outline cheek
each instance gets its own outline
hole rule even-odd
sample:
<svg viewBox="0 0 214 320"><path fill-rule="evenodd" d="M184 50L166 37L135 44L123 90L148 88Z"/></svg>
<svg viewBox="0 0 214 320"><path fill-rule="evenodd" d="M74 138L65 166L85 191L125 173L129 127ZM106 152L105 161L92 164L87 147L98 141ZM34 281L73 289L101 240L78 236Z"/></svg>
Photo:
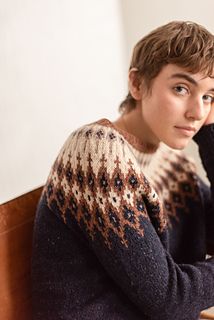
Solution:
<svg viewBox="0 0 214 320"><path fill-rule="evenodd" d="M154 102L155 107L157 111L157 112L162 113L173 112L173 109L178 109L178 102L172 95L167 92L166 92L162 95L157 96Z"/></svg>
<svg viewBox="0 0 214 320"><path fill-rule="evenodd" d="M208 116L214 114L214 110L212 106L210 106L205 109L204 122L206 120Z"/></svg>
<svg viewBox="0 0 214 320"><path fill-rule="evenodd" d="M151 97L150 98L145 100L142 107L144 119L148 122L151 123L158 123L158 126L160 126L160 122L163 122L163 120L172 119L175 117L175 113L177 114L178 110L180 110L179 105L178 107L176 103L172 98L172 97L165 95L159 94Z"/></svg>
<svg viewBox="0 0 214 320"><path fill-rule="evenodd" d="M198 130L196 131L199 131L203 125L206 125L206 122L208 114L204 117L204 119L197 123L199 124L197 126Z"/></svg>

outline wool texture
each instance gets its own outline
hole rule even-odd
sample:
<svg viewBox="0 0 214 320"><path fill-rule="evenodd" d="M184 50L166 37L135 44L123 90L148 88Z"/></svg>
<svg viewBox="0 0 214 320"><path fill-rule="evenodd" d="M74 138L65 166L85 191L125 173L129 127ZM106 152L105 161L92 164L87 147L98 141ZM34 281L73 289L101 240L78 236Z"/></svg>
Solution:
<svg viewBox="0 0 214 320"><path fill-rule="evenodd" d="M154 150L145 145L135 137L117 128L107 118L84 126L70 135L60 151L52 167L39 202L34 225L32 268L32 288L34 320L70 319L75 320L91 319L140 320L194 320L198 319L200 311L214 305L214 257L207 258L208 253L212 255L214 251L214 211L213 207L214 157L213 147L214 143L214 125L203 127L194 139L198 145L202 161L210 181L210 186L206 185L197 174L194 162L185 156L183 152L173 150L162 143Z"/></svg>

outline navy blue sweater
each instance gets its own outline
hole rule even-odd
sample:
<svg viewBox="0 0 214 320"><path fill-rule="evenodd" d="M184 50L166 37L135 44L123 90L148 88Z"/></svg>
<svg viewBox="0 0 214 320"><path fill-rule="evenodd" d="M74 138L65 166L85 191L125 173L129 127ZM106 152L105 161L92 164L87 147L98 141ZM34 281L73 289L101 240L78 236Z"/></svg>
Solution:
<svg viewBox="0 0 214 320"><path fill-rule="evenodd" d="M116 129L110 121L105 119L80 128L71 134L62 148L52 168L39 203L34 226L34 233L32 267L33 306L34 320L83 320L91 319L138 320L198 320L200 311L214 305L214 257L206 258L207 253L214 253L214 219L213 200L214 166L214 125L203 127L194 139L199 145L201 158L211 184L211 188L205 185L197 175L194 164L182 152L173 150L162 144L158 149L148 153L142 143L132 136Z"/></svg>

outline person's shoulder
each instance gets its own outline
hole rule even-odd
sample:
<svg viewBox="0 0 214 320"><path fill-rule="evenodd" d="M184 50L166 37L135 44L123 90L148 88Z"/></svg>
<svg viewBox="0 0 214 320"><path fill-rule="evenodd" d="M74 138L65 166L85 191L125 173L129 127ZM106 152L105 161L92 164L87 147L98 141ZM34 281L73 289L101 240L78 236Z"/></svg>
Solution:
<svg viewBox="0 0 214 320"><path fill-rule="evenodd" d="M183 150L177 150L167 147L169 146L164 145L164 146L162 149L162 156L163 160L171 166L176 171L180 171L192 172L196 173L197 171L195 160L190 156Z"/></svg>
<svg viewBox="0 0 214 320"><path fill-rule="evenodd" d="M78 128L71 133L67 139L65 143L65 147L71 144L76 144L76 146L82 147L82 144L91 144L95 143L97 145L98 142L103 143L103 141L105 146L106 146L111 143L116 141L119 142L124 143L124 140L120 134L117 130L116 131L113 124L110 120L106 119L101 119L84 125Z"/></svg>
<svg viewBox="0 0 214 320"><path fill-rule="evenodd" d="M156 174L153 180L154 187L158 194L159 194L164 205L166 215L169 217L169 221L179 220L178 212L189 212L191 209L190 203L199 203L200 199L200 193L199 178L194 160L189 157L184 151L176 150L170 148L164 145L164 146L159 152L157 167L155 171Z"/></svg>
<svg viewBox="0 0 214 320"><path fill-rule="evenodd" d="M187 196L197 200L198 196L199 176L197 170L195 162L191 157L186 154L185 150L175 150L168 147L164 145L162 152L161 159L161 163L159 167L159 185L164 181L167 188L172 198L178 196L179 198L183 197L183 199Z"/></svg>
<svg viewBox="0 0 214 320"><path fill-rule="evenodd" d="M102 158L104 154L106 159L112 159L112 154L116 154L119 156L124 154L124 146L128 143L121 133L117 131L113 124L110 120L106 119L101 119L96 121L86 124L80 127L75 130L68 136L60 150L58 155L58 159L63 157L66 162L66 159L73 159L73 161L79 157L83 159L87 158L88 156L95 159Z"/></svg>

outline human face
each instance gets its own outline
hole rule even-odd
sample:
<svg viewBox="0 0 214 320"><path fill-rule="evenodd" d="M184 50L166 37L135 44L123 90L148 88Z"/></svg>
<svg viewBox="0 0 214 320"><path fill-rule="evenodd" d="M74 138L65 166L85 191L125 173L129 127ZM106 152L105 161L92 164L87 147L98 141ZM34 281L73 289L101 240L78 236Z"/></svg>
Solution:
<svg viewBox="0 0 214 320"><path fill-rule="evenodd" d="M211 109L212 104L214 108L214 79L207 77L200 73L192 74L182 68L172 64L169 64L165 66L154 80L152 84L151 91L146 95L143 94L143 88L141 98L138 102L142 111L143 124L146 129L147 142L157 144L161 141L175 149L183 149L189 141L198 131L204 123Z"/></svg>

